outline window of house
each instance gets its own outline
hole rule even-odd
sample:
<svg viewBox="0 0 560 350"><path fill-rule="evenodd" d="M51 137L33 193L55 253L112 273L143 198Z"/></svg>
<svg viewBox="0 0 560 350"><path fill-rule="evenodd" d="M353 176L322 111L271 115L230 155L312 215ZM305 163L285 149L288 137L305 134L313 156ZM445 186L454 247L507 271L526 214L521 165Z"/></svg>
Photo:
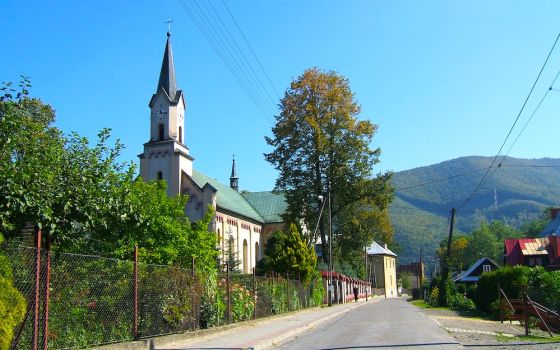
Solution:
<svg viewBox="0 0 560 350"><path fill-rule="evenodd" d="M157 180L162 180L163 178L163 176L162 171L158 171L157 176Z"/></svg>
<svg viewBox="0 0 560 350"><path fill-rule="evenodd" d="M483 265L483 273L490 272L491 270L491 266L489 265Z"/></svg>
<svg viewBox="0 0 560 350"><path fill-rule="evenodd" d="M158 131L158 139L159 141L163 141L164 139L164 126L163 124L159 124L158 127L159 128Z"/></svg>

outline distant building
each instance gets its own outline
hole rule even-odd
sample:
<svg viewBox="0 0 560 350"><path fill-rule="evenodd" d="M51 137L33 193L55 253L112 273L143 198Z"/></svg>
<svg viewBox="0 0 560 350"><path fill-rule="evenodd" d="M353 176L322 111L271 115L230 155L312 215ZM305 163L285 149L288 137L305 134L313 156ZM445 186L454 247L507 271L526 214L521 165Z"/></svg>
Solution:
<svg viewBox="0 0 560 350"><path fill-rule="evenodd" d="M397 266L397 275L400 276L403 274L410 274L412 277L412 284L411 288L419 288L421 285L425 277L425 267L423 262L413 262L413 263L402 265Z"/></svg>
<svg viewBox="0 0 560 350"><path fill-rule="evenodd" d="M538 238L509 239L504 241L504 265L542 266L547 268L556 270L560 268L560 247L559 243L560 229L560 208L551 208L551 221L540 234Z"/></svg>
<svg viewBox="0 0 560 350"><path fill-rule="evenodd" d="M395 297L399 294L397 292L396 269L396 259L397 255L387 248L386 243L383 247L374 241L368 249L367 247L367 260L368 272L367 270L368 279L376 289L383 289L385 297Z"/></svg>
<svg viewBox="0 0 560 350"><path fill-rule="evenodd" d="M487 258L481 258L472 265L468 270L457 275L453 277L454 283L472 284L478 282L479 278L483 273L490 272L499 268L499 265L491 259Z"/></svg>
<svg viewBox="0 0 560 350"><path fill-rule="evenodd" d="M258 260L262 257L267 239L273 231L285 229L282 217L287 207L284 196L268 192L239 192L239 180L234 159L232 163L229 187L196 170L193 165L194 160L184 138L185 127L184 122L187 103L183 92L177 87L170 35L168 34L157 88L150 100L150 138L144 145L144 151L140 156L140 175L145 181L154 180L166 180L168 187L168 196L174 196L180 194L190 196L184 212L193 223L204 217L210 207L214 209L214 215L209 229L218 235L222 261L225 261L227 248L231 250L242 264L238 267L245 273L250 273Z"/></svg>

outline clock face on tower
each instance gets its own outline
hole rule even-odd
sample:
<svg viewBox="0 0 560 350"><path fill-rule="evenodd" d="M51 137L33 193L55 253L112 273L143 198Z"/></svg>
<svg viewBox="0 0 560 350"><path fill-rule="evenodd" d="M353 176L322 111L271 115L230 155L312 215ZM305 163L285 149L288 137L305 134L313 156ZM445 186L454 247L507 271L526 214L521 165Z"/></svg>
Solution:
<svg viewBox="0 0 560 350"><path fill-rule="evenodd" d="M159 120L163 120L163 119L167 114L168 113L167 111L161 103L157 108L154 113L155 118Z"/></svg>

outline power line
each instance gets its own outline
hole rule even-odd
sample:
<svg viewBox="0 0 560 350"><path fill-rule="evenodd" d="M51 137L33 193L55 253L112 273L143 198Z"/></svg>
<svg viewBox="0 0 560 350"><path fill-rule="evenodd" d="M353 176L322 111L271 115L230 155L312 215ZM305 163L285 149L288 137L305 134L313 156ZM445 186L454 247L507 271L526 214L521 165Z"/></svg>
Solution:
<svg viewBox="0 0 560 350"><path fill-rule="evenodd" d="M409 186L396 189L395 190L396 192L419 187L430 185L436 183L441 182L455 178L464 176L484 171L486 169L478 169L480 170L475 170L460 174L449 176L450 177L440 178L432 181L421 183L416 184Z"/></svg>
<svg viewBox="0 0 560 350"><path fill-rule="evenodd" d="M280 95L279 93L263 66L260 60L259 60L252 47L249 43L244 34L224 0L221 1L232 19L235 25L242 36L246 44L249 48L253 56L258 63L261 69L265 75L269 83L272 87L278 98L280 99Z"/></svg>
<svg viewBox="0 0 560 350"><path fill-rule="evenodd" d="M501 166L505 158L510 152L513 147L516 143L519 138L522 134L533 117L539 109L541 105L547 96L548 96L549 92L553 90L553 85L554 87L555 82L560 74L560 70L559 70L551 83L549 88L545 93L533 112L526 122L516 138L509 148L505 155L503 156L501 162L500 160L499 166Z"/></svg>
<svg viewBox="0 0 560 350"><path fill-rule="evenodd" d="M491 164L477 185L467 198L457 209L459 210L465 206L472 198L482 185L487 178L490 171L495 163L513 130L519 119L539 79L554 49L560 37L560 32L556 38L553 45L548 54L525 100L515 120L498 151ZM493 175L496 170L491 174Z"/></svg>
<svg viewBox="0 0 560 350"><path fill-rule="evenodd" d="M228 27L214 6L210 2L206 3L193 0L188 3L183 0L178 0L180 4L188 15L193 21L208 42L245 92L264 117L269 121L273 120L271 116L276 113L276 105L273 99L232 34Z"/></svg>

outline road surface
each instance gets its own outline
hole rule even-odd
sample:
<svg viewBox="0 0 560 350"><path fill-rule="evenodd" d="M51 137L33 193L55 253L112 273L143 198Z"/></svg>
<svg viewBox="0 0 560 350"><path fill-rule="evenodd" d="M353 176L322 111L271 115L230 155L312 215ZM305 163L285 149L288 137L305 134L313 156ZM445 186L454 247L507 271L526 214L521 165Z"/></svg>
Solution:
<svg viewBox="0 0 560 350"><path fill-rule="evenodd" d="M464 349L447 332L439 327L435 321L404 300L395 298L382 300L376 303L369 303L348 312L330 321L325 322L294 340L290 340L278 345L273 349L434 349L438 350L449 349Z"/></svg>

